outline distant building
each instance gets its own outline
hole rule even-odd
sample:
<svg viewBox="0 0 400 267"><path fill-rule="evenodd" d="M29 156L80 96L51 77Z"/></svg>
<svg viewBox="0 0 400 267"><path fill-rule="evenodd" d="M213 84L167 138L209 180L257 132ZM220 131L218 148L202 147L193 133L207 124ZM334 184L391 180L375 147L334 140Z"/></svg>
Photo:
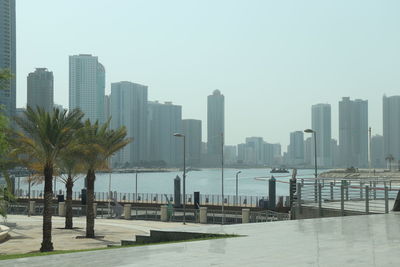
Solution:
<svg viewBox="0 0 400 267"><path fill-rule="evenodd" d="M183 162L183 142L182 138L176 137L175 138L174 133L182 133L182 106L174 105L170 102L165 102L164 104L156 102L148 102L148 119L149 127L148 125L149 161L159 161L164 162L169 166L181 166Z"/></svg>
<svg viewBox="0 0 400 267"><path fill-rule="evenodd" d="M262 137L248 137L246 138L247 154L247 162L248 164L260 166L264 164L265 160L264 159L264 143L265 143Z"/></svg>
<svg viewBox="0 0 400 267"><path fill-rule="evenodd" d="M37 68L34 72L28 74L27 81L27 106L31 106L30 107L35 110L38 106L48 112L52 111L54 103L54 82L53 73L49 71L45 68Z"/></svg>
<svg viewBox="0 0 400 267"><path fill-rule="evenodd" d="M376 135L371 138L371 167L374 168L385 168L386 166L384 151L384 137L380 135Z"/></svg>
<svg viewBox="0 0 400 267"><path fill-rule="evenodd" d="M288 151L289 161L289 163L295 165L304 164L304 133L301 131L297 131L290 133L290 143Z"/></svg>
<svg viewBox="0 0 400 267"><path fill-rule="evenodd" d="M347 168L349 167L364 168L368 166L368 101L356 99L351 101L349 97L343 97L342 101L339 102L339 146L341 162L340 163L341 166Z"/></svg>
<svg viewBox="0 0 400 267"><path fill-rule="evenodd" d="M336 139L332 139L331 142L332 160L332 167L340 167L340 161L341 163L340 157L340 153L338 143Z"/></svg>
<svg viewBox="0 0 400 267"><path fill-rule="evenodd" d="M0 105L4 107L4 111L7 116L14 116L16 111L16 19L15 0L0 0L0 70L5 69L9 70L14 77L8 81L3 81L0 85L1 88L0 93Z"/></svg>
<svg viewBox="0 0 400 267"><path fill-rule="evenodd" d="M222 145L224 141L225 135L225 124L224 97L219 90L215 90L212 95L208 95L207 110L207 145L208 159L210 163L215 163L217 159L221 157L222 149Z"/></svg>
<svg viewBox="0 0 400 267"><path fill-rule="evenodd" d="M105 84L105 67L98 61L98 57L87 54L80 54L80 55L69 56L69 110L80 109L85 115L84 119L90 119L91 123L97 120L101 123L105 122L104 115L104 106Z"/></svg>
<svg viewBox="0 0 400 267"><path fill-rule="evenodd" d="M202 124L201 120L190 119L182 120L183 132L185 136L186 140L186 153L188 166L196 166L200 164L201 158L202 135Z"/></svg>
<svg viewBox="0 0 400 267"><path fill-rule="evenodd" d="M328 104L317 104L312 106L312 130L316 131L317 137L317 155L318 165L321 167L330 167L332 163L331 144L331 106ZM314 158L314 150L312 148L312 158ZM312 141L312 145L314 149L314 144Z"/></svg>
<svg viewBox="0 0 400 267"><path fill-rule="evenodd" d="M269 167L274 167L277 156L275 153L276 147L274 150L274 145L266 142L263 145L263 152L264 160L264 164ZM280 152L279 154L279 159L280 157Z"/></svg>
<svg viewBox="0 0 400 267"><path fill-rule="evenodd" d="M108 120L111 116L111 95L105 95L104 100L104 116L105 120Z"/></svg>
<svg viewBox="0 0 400 267"><path fill-rule="evenodd" d="M125 81L121 82L113 83L111 85L111 128L116 129L125 126L127 130L127 137L132 139L132 142L125 146L121 151L117 153L113 160L120 164L136 165L147 160L148 158L148 86Z"/></svg>
<svg viewBox="0 0 400 267"><path fill-rule="evenodd" d="M237 162L237 147L233 145L226 145L228 146L224 146L224 163L228 165L231 164L236 164Z"/></svg>
<svg viewBox="0 0 400 267"><path fill-rule="evenodd" d="M400 159L400 101L400 96L393 96L389 97L385 96L383 98L383 129L384 151L384 157L393 156L395 163Z"/></svg>

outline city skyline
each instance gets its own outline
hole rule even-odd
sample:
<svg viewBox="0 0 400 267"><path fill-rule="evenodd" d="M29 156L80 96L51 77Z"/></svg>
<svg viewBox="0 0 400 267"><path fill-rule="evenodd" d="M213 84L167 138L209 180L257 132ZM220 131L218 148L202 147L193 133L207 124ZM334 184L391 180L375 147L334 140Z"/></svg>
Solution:
<svg viewBox="0 0 400 267"><path fill-rule="evenodd" d="M286 133L311 127L309 108L316 103L330 103L332 107L332 137L338 140L338 101L344 96L369 100L369 116L373 134L382 134L382 114L381 99L384 94L397 95L400 84L397 74L400 62L398 27L400 23L396 11L400 4L392 1L382 6L371 1L336 1L330 4L313 1L307 4L292 1L289 5L264 1L248 3L211 2L195 3L172 1L168 3L119 1L122 12L113 12L113 4L105 2L79 1L80 9L76 11L74 1L42 1L18 1L17 32L18 64L17 74L18 86L18 108L26 104L26 88L24 77L36 67L46 67L53 71L55 84L55 103L68 107L68 56L80 53L89 53L99 57L107 70L106 93L110 92L110 83L126 80L148 85L150 89L149 99L176 103L183 106L183 118L194 118L206 121L206 94L215 89L220 89L226 97L226 144L238 144L247 136L260 136L272 143L280 142L285 148L290 143ZM247 11L242 20L235 20L244 7ZM131 9L140 10L138 17L131 19ZM111 29L104 17L115 18ZM330 24L340 16L341 23ZM49 18L56 23L47 24ZM75 14L74 19L69 15L71 11ZM206 137L206 126L202 134ZM313 22L320 18L318 25ZM93 8L97 12L87 12Z"/></svg>

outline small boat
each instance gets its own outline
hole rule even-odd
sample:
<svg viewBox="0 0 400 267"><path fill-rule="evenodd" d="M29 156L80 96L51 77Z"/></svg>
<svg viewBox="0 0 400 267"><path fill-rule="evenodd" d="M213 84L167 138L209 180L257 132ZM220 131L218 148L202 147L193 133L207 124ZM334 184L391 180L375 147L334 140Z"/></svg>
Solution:
<svg viewBox="0 0 400 267"><path fill-rule="evenodd" d="M269 172L272 173L289 173L289 171L287 169L283 168L274 168Z"/></svg>

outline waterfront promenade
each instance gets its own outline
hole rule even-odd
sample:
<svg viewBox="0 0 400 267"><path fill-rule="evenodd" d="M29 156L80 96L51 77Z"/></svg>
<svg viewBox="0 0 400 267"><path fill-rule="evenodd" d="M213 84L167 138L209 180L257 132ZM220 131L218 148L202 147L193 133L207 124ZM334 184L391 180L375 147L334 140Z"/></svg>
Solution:
<svg viewBox="0 0 400 267"><path fill-rule="evenodd" d="M100 238L92 239L76 239L77 236L85 236L86 217L78 217L74 218L74 225L75 229L71 230L62 229L65 224L65 218L61 217L53 216L52 220L53 224L53 242L56 250L67 250L99 248L107 247L107 245L120 245L121 239L134 239L135 234L146 235L152 230L156 230L168 228L183 227L182 223L175 223L171 222L167 223L156 221L130 220L110 219L96 219L95 225L96 233ZM7 221L11 229L9 240L0 244L0 254L9 254L28 253L39 250L42 237L42 216L33 216L29 217L22 215L9 215ZM186 226L196 227L196 224L187 224Z"/></svg>
<svg viewBox="0 0 400 267"><path fill-rule="evenodd" d="M188 231L237 234L244 236L234 238L156 245L108 250L20 259L1 262L4 266L333 266L400 266L400 258L397 253L400 247L400 214L395 213L381 215L355 216L290 221L271 223L245 224L241 225L188 227L181 230Z"/></svg>

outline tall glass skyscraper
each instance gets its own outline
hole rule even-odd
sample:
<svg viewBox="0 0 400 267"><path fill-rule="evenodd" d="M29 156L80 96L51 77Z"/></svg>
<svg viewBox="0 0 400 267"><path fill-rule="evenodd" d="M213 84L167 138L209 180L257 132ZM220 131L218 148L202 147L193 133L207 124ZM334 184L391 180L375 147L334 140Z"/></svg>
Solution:
<svg viewBox="0 0 400 267"><path fill-rule="evenodd" d="M341 159L340 165L347 168L349 167L364 168L368 166L368 101L356 99L351 101L349 97L343 97L342 101L339 102L339 139L340 161Z"/></svg>
<svg viewBox="0 0 400 267"><path fill-rule="evenodd" d="M385 158L393 156L393 162L397 162L400 158L400 96L389 96L391 97L383 96L383 128L384 150L384 156Z"/></svg>
<svg viewBox="0 0 400 267"><path fill-rule="evenodd" d="M222 151L222 142L224 141L225 131L225 122L224 101L224 97L219 90L215 90L212 95L208 95L207 118L207 150L209 158L209 161L216 163L216 159L217 161L221 155Z"/></svg>
<svg viewBox="0 0 400 267"><path fill-rule="evenodd" d="M121 164L129 163L130 164L136 164L142 161L146 161L148 157L147 141L148 115L148 86L126 81L122 82L114 83L111 84L111 128L116 129L120 127L125 126L127 130L127 137L131 138L133 141L121 150L115 157L115 162Z"/></svg>
<svg viewBox="0 0 400 267"><path fill-rule="evenodd" d="M330 104L317 104L312 106L312 129L316 132L317 138L317 153L318 165L322 167L330 167L332 164L331 141L331 108ZM312 152L313 154L314 148L313 143L312 148L313 146ZM314 154L312 156L314 159Z"/></svg>
<svg viewBox="0 0 400 267"><path fill-rule="evenodd" d="M104 113L105 81L105 67L98 61L98 57L87 54L80 54L80 55L69 56L69 109L72 110L78 108L85 114L84 119L90 119L91 123L97 120L101 123L105 122Z"/></svg>
<svg viewBox="0 0 400 267"><path fill-rule="evenodd" d="M16 73L16 31L15 0L0 0L0 69L6 69L10 71L13 76L13 78L9 81L4 82L0 85L3 90L0 90L0 105L2 105L5 111L5 114L9 116L14 116L16 109L16 81L15 77Z"/></svg>
<svg viewBox="0 0 400 267"><path fill-rule="evenodd" d="M27 105L34 109L38 107L42 108L46 111L52 111L54 103L54 98L53 73L49 71L45 68L37 68L34 72L30 73L27 78Z"/></svg>

